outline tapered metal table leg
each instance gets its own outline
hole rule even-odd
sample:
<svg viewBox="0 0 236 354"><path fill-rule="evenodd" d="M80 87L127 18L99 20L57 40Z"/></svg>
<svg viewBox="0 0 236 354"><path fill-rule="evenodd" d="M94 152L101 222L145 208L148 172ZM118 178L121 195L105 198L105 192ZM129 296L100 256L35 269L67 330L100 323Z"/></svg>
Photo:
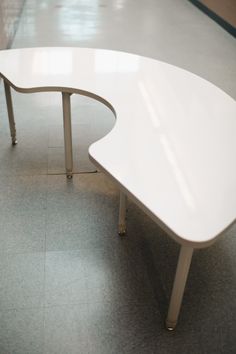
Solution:
<svg viewBox="0 0 236 354"><path fill-rule="evenodd" d="M173 330L176 326L178 319L179 314L182 301L186 283L191 262L193 251L193 247L181 246L175 277L169 307L168 313L166 321L166 326L168 330Z"/></svg>
<svg viewBox="0 0 236 354"><path fill-rule="evenodd" d="M17 144L16 133L15 123L14 118L14 114L12 101L10 85L4 80L4 84L6 101L7 107L9 124L11 136L12 141L12 145L16 145Z"/></svg>
<svg viewBox="0 0 236 354"><path fill-rule="evenodd" d="M122 192L120 190L120 194L119 211L119 218L118 231L119 235L124 235L126 232L126 209L127 199L126 195Z"/></svg>
<svg viewBox="0 0 236 354"><path fill-rule="evenodd" d="M62 97L63 113L64 133L64 140L65 158L65 162L66 172L67 178L72 178L73 174L73 160L72 143L72 139L71 118L71 105L70 98L71 94L70 93L62 92Z"/></svg>

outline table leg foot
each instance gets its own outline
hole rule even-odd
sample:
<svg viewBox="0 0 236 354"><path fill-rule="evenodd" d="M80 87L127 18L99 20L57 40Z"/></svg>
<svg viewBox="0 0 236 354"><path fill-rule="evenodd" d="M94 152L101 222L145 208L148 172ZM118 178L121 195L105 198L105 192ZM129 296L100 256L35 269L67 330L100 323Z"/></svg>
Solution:
<svg viewBox="0 0 236 354"><path fill-rule="evenodd" d="M16 138L17 137L13 138L12 139L12 144L13 146L17 145L18 142Z"/></svg>
<svg viewBox="0 0 236 354"><path fill-rule="evenodd" d="M119 224L118 227L118 233L120 236L124 236L126 233L126 225L124 224Z"/></svg>
<svg viewBox="0 0 236 354"><path fill-rule="evenodd" d="M169 331L174 331L175 328L177 324L177 322L174 323L173 321L172 323L166 320L166 329Z"/></svg>

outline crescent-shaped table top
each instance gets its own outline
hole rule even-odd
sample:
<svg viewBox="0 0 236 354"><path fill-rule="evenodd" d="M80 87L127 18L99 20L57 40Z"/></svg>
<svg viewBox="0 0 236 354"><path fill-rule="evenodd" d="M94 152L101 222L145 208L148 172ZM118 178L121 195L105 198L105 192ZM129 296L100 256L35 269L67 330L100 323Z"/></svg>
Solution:
<svg viewBox="0 0 236 354"><path fill-rule="evenodd" d="M194 247L204 247L210 244L227 228L236 220L236 102L220 89L207 81L189 72L171 65L152 59L122 52L96 49L47 47L7 50L0 51L0 75L16 89L23 92L48 91L60 91L86 94L100 100L111 108L116 116L115 126L105 137L90 146L89 153L91 160L116 180L120 186L130 196L162 227L181 244L188 244Z"/></svg>

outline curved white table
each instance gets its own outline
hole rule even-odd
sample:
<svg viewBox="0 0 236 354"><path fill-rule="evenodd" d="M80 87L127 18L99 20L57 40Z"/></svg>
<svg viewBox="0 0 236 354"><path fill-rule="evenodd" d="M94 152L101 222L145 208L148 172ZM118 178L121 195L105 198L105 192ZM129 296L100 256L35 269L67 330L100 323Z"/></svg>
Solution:
<svg viewBox="0 0 236 354"><path fill-rule="evenodd" d="M171 65L151 59L121 52L102 50L71 48L33 48L0 51L0 75L4 80L12 142L16 144L16 136L10 88L26 93L42 91L62 91L65 140L66 169L68 177L72 176L72 160L70 106L70 94L77 93L89 96L102 102L112 109L117 119L115 126L107 136L90 146L89 153L91 160L116 181L121 189L120 199L119 232L125 233L125 210L126 194L130 197L172 237L181 245L180 253L166 322L167 328L172 329L176 326L188 273L194 248L208 247L235 221L236 211L236 138L236 102L216 86L193 74Z"/></svg>

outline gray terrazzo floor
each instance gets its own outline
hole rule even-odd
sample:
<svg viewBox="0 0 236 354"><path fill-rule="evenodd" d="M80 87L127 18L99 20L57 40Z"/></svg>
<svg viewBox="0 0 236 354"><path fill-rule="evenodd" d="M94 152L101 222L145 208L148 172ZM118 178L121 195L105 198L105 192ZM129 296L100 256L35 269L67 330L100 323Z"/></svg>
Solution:
<svg viewBox="0 0 236 354"><path fill-rule="evenodd" d="M13 97L19 144L15 148L11 146L2 84L0 84L0 324L0 354L157 354L232 354L236 352L236 226L232 227L219 241L209 248L195 252L191 268L178 327L175 332L166 332L164 322L179 250L179 246L173 241L136 206L129 201L127 237L119 238L117 234L118 191L115 185L88 161L87 150L90 144L107 133L114 124L114 118L107 108L87 98L74 96L72 101L75 174L72 181L67 181L64 172L64 159L61 102L60 95L51 93L26 95L14 93ZM42 0L26 0L12 47L59 45L108 48L128 51L153 57L178 65L208 79L236 98L236 52L235 39L186 0L110 0Z"/></svg>

